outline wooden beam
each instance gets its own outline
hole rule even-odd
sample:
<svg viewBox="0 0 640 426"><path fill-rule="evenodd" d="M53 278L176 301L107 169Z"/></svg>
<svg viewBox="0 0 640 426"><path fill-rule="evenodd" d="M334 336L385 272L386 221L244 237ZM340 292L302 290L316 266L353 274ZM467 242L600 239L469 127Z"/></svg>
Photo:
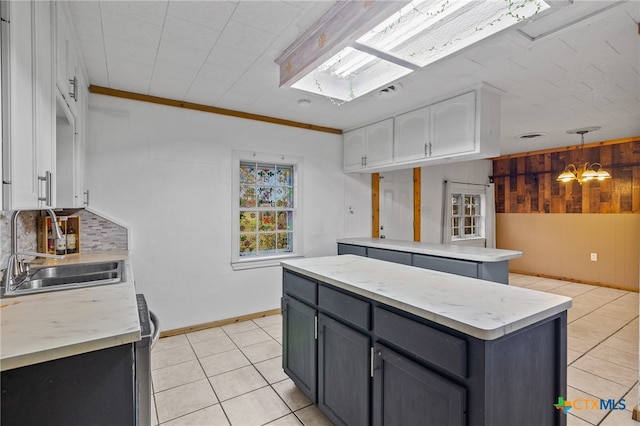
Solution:
<svg viewBox="0 0 640 426"><path fill-rule="evenodd" d="M421 241L421 168L417 167L413 169L413 230L414 232L413 239L416 243Z"/></svg>
<svg viewBox="0 0 640 426"><path fill-rule="evenodd" d="M371 29L407 4L408 0L384 1L338 1L275 60L280 69L280 86L291 84L317 67Z"/></svg>
<svg viewBox="0 0 640 426"><path fill-rule="evenodd" d="M137 93L114 89L99 86L89 85L89 93L98 94L140 101L181 108L194 110L246 119L299 128L335 134L342 134L342 130L333 128L318 126L312 124L304 123L244 112L232 110L211 106L187 102Z"/></svg>
<svg viewBox="0 0 640 426"><path fill-rule="evenodd" d="M379 225L380 207L379 205L380 201L379 191L380 181L380 173L372 173L371 177L372 195L372 238L380 238L380 223Z"/></svg>
<svg viewBox="0 0 640 426"><path fill-rule="evenodd" d="M633 136L635 137L624 138L597 142L586 144L582 147L581 145L570 145L572 146L554 148L542 150L519 153L490 158L487 160L501 160L517 158L543 154L558 153L577 150L584 148L584 149L612 145L616 145L625 143L638 142L640 141L640 136Z"/></svg>

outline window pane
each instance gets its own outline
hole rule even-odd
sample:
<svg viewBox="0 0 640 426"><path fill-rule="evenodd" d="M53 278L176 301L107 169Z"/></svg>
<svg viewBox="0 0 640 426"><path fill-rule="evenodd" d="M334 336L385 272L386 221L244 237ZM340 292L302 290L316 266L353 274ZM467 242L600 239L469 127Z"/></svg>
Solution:
<svg viewBox="0 0 640 426"><path fill-rule="evenodd" d="M239 203L241 208L250 208L256 206L255 188L252 186L247 186L241 185L240 188L239 199L240 197Z"/></svg>
<svg viewBox="0 0 640 426"><path fill-rule="evenodd" d="M268 256L293 252L294 181L294 166L246 161L239 164L239 204L240 210L238 220L239 256Z"/></svg>
<svg viewBox="0 0 640 426"><path fill-rule="evenodd" d="M277 229L280 230L291 230L293 229L292 222L293 212L291 211L281 211L277 213Z"/></svg>
<svg viewBox="0 0 640 426"><path fill-rule="evenodd" d="M276 245L276 233L265 233L258 235L259 244L259 248L260 254L271 254L275 253Z"/></svg>
<svg viewBox="0 0 640 426"><path fill-rule="evenodd" d="M240 184L255 184L255 164L249 163L240 163Z"/></svg>
<svg viewBox="0 0 640 426"><path fill-rule="evenodd" d="M293 168L289 167L278 166L277 169L277 185L280 186L292 186L292 169Z"/></svg>
<svg viewBox="0 0 640 426"><path fill-rule="evenodd" d="M452 194L452 200L451 198L452 208L452 215L459 215L460 213L460 209L459 202L460 194Z"/></svg>
<svg viewBox="0 0 640 426"><path fill-rule="evenodd" d="M278 233L277 244L277 251L280 252L291 252L293 251L292 244L292 233Z"/></svg>
<svg viewBox="0 0 640 426"><path fill-rule="evenodd" d="M256 212L240 212L240 216L239 227L240 232L257 232L256 225Z"/></svg>
<svg viewBox="0 0 640 426"><path fill-rule="evenodd" d="M274 231L276 228L276 211L263 211L259 213L260 220L259 221L259 231Z"/></svg>
<svg viewBox="0 0 640 426"><path fill-rule="evenodd" d="M240 242L239 246L240 256L256 255L256 234L240 234Z"/></svg>
<svg viewBox="0 0 640 426"><path fill-rule="evenodd" d="M259 185L270 186L274 186L275 184L276 169L274 165L258 165L257 176L257 182Z"/></svg>
<svg viewBox="0 0 640 426"><path fill-rule="evenodd" d="M258 187L258 207L272 207L275 205L274 188L272 187Z"/></svg>
<svg viewBox="0 0 640 426"><path fill-rule="evenodd" d="M292 188L276 187L275 191L276 195L276 206L282 208L289 208L293 207L292 194Z"/></svg>

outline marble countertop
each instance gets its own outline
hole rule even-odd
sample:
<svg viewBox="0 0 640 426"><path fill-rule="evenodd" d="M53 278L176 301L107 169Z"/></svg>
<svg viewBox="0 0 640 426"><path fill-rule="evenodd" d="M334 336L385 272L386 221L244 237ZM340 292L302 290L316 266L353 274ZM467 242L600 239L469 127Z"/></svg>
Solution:
<svg viewBox="0 0 640 426"><path fill-rule="evenodd" d="M520 251L488 248L458 245L450 245L387 239L372 238L346 238L336 240L340 243L406 252L466 260L482 262L497 262L522 257L523 253Z"/></svg>
<svg viewBox="0 0 640 426"><path fill-rule="evenodd" d="M127 252L122 251L69 255L61 260L46 260L33 263L42 265L99 262L113 260L125 260L125 282L98 286L32 294L0 299L0 371L2 371L137 341L141 338L133 276Z"/></svg>
<svg viewBox="0 0 640 426"><path fill-rule="evenodd" d="M568 297L419 268L352 255L333 256L282 261L283 267L365 297L394 307L483 340L493 340L566 310L572 306L572 299Z"/></svg>

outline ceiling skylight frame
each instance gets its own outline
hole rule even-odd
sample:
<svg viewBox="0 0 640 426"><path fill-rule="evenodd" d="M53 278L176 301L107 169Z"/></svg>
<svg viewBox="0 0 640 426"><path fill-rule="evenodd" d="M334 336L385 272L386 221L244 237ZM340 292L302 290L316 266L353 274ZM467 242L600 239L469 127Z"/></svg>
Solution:
<svg viewBox="0 0 640 426"><path fill-rule="evenodd" d="M334 102L348 102L384 86L414 71L459 51L479 41L503 31L548 8L547 0L443 0L386 1L339 1L276 60L280 68L280 84L330 98ZM431 46L419 48L426 52L439 51L422 59L393 49L400 45L408 45L410 52L414 47L415 40L422 39L425 32L432 33L452 22L465 25L466 14L470 11L482 11L489 17L466 32L472 35L472 41L465 42L445 33L444 39ZM371 39L381 39L377 35L387 32L391 28L396 32L394 46L381 46ZM412 31L409 37L402 37L398 32L404 21L409 21ZM428 25L423 25L422 18L429 13ZM507 5L509 9L500 11L497 5ZM428 5L437 6L434 12L429 12ZM375 60L368 55L376 56Z"/></svg>

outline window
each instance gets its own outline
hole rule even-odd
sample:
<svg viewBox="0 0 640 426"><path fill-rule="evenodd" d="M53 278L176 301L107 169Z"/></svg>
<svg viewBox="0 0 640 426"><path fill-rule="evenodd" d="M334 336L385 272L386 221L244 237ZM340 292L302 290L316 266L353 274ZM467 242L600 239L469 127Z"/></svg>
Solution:
<svg viewBox="0 0 640 426"><path fill-rule="evenodd" d="M482 223L481 196L476 194L451 193L451 239L475 238L482 237L481 228Z"/></svg>
<svg viewBox="0 0 640 426"><path fill-rule="evenodd" d="M280 258L301 255L299 228L300 217L296 191L299 187L299 159L266 154L244 153L237 152L234 156L236 167L234 173L234 222L232 264L235 270L253 267L277 265Z"/></svg>

